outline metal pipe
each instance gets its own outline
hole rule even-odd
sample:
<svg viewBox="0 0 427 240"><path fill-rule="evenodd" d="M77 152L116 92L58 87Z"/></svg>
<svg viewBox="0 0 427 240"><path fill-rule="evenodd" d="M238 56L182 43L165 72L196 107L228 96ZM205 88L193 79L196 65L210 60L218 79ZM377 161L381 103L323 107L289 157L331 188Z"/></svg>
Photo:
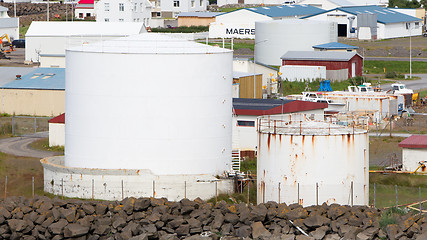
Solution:
<svg viewBox="0 0 427 240"><path fill-rule="evenodd" d="M36 197L35 196L35 181L33 176L32 178L32 198Z"/></svg>
<svg viewBox="0 0 427 240"><path fill-rule="evenodd" d="M397 185L395 185L395 193L396 203L396 207L398 207L398 196Z"/></svg>

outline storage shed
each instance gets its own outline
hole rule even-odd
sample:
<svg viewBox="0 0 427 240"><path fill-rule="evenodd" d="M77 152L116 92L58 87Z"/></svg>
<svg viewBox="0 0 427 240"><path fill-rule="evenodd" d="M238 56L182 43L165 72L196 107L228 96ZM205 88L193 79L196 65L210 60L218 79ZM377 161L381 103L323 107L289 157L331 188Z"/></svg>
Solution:
<svg viewBox="0 0 427 240"><path fill-rule="evenodd" d="M249 38L253 39L255 36L255 22L258 21L274 20L299 18L323 12L323 10L309 5L281 5L279 6L270 6L262 7L244 8L221 14L216 16L216 21L210 24L209 31L209 38Z"/></svg>
<svg viewBox="0 0 427 240"><path fill-rule="evenodd" d="M33 21L30 26L26 34L25 62L40 62L40 67L65 67L65 48L100 41L146 32L145 28L142 22L61 22L57 21L45 22L39 22Z"/></svg>
<svg viewBox="0 0 427 240"><path fill-rule="evenodd" d="M210 22L215 22L215 17L220 14L222 14L219 12L183 12L178 15L178 27L187 26L209 26Z"/></svg>
<svg viewBox="0 0 427 240"><path fill-rule="evenodd" d="M49 120L49 145L50 147L55 146L65 146L65 113L62 114L57 116Z"/></svg>
<svg viewBox="0 0 427 240"><path fill-rule="evenodd" d="M412 135L398 144L402 149L402 159L403 169L407 171L412 172L418 173L427 174L427 135Z"/></svg>
<svg viewBox="0 0 427 240"><path fill-rule="evenodd" d="M55 116L65 112L65 69L61 68L38 68L32 72L21 77L21 79L12 81L0 87L0 112L13 115Z"/></svg>
<svg viewBox="0 0 427 240"><path fill-rule="evenodd" d="M254 86L255 88L255 98L262 98L262 74L253 73L239 72L233 72L233 97L238 98L254 98Z"/></svg>
<svg viewBox="0 0 427 240"><path fill-rule="evenodd" d="M336 52L314 51L289 51L281 57L282 61L282 66L289 65L317 66L326 66L326 77L327 79L339 81L358 76L362 75L363 58L355 52Z"/></svg>
<svg viewBox="0 0 427 240"><path fill-rule="evenodd" d="M14 18L9 17L7 13L9 9L5 7L1 6L0 7L0 36L6 33L11 40L11 41L14 40L19 39L19 18L16 17Z"/></svg>

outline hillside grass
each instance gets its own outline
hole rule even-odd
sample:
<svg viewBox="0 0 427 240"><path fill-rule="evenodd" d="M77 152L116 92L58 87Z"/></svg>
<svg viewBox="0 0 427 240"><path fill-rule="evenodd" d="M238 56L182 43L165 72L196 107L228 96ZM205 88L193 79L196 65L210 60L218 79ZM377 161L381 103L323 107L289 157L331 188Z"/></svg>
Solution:
<svg viewBox="0 0 427 240"><path fill-rule="evenodd" d="M410 66L409 61L375 61L367 60L365 61L364 62L364 71L365 73L374 74L385 74L385 72L395 72L398 74L402 74L409 73L410 71ZM417 62L413 61L412 64L412 73L416 74L417 73L427 73L427 62ZM384 69L385 67L385 71L384 73Z"/></svg>

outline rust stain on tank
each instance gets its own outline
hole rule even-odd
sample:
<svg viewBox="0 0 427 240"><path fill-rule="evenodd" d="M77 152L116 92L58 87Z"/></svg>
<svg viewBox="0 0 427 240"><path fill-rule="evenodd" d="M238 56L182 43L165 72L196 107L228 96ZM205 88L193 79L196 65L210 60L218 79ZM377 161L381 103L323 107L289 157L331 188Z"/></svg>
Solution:
<svg viewBox="0 0 427 240"><path fill-rule="evenodd" d="M314 147L315 140L315 136L313 134L312 139L312 143Z"/></svg>
<svg viewBox="0 0 427 240"><path fill-rule="evenodd" d="M137 170L137 175L139 175L140 170Z"/></svg>
<svg viewBox="0 0 427 240"><path fill-rule="evenodd" d="M271 135L269 132L267 141L268 149L269 151L270 147Z"/></svg>
<svg viewBox="0 0 427 240"><path fill-rule="evenodd" d="M82 181L83 176L82 178L82 173L80 177Z"/></svg>
<svg viewBox="0 0 427 240"><path fill-rule="evenodd" d="M290 138L290 142L292 145L293 141L293 135L291 135Z"/></svg>
<svg viewBox="0 0 427 240"><path fill-rule="evenodd" d="M70 181L72 181L72 173L70 176Z"/></svg>
<svg viewBox="0 0 427 240"><path fill-rule="evenodd" d="M283 135L279 134L279 141L281 144L281 136Z"/></svg>
<svg viewBox="0 0 427 240"><path fill-rule="evenodd" d="M302 146L304 146L305 139L305 135L303 135L302 138Z"/></svg>

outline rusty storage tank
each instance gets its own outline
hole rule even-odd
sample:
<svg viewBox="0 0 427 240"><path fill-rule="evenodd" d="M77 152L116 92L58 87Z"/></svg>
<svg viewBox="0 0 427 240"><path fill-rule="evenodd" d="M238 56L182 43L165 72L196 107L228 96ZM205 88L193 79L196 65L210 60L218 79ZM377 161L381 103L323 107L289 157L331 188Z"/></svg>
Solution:
<svg viewBox="0 0 427 240"><path fill-rule="evenodd" d="M311 120L302 115L285 115L280 118L262 117L258 119L258 141L257 188L257 202L261 203L270 201L283 202L288 204L297 203L307 206L325 203L329 204L336 203L344 205L368 205L369 197L369 138L366 130L338 125L332 122Z"/></svg>

